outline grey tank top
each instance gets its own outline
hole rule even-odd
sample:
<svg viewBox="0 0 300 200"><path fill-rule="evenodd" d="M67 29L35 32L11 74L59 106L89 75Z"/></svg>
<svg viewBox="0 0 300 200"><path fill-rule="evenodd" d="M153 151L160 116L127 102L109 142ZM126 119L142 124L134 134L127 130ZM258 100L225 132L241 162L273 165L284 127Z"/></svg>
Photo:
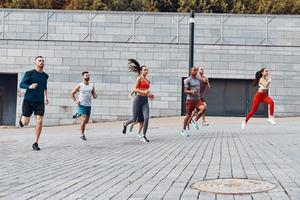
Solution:
<svg viewBox="0 0 300 200"><path fill-rule="evenodd" d="M94 87L93 84L89 83L89 85L85 85L83 82L78 85L80 85L78 98L80 103L80 105L86 106L90 107L91 105L92 92Z"/></svg>
<svg viewBox="0 0 300 200"><path fill-rule="evenodd" d="M200 81L197 77L195 78L189 77L184 80L184 87L187 89L192 90L196 90L196 95L188 94L187 95L187 99L192 100L199 100L200 98Z"/></svg>

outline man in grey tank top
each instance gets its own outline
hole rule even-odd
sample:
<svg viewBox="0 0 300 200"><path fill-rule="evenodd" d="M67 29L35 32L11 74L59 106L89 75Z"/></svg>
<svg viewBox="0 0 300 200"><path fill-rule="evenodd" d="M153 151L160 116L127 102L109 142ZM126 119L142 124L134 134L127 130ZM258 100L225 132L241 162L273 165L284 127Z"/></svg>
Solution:
<svg viewBox="0 0 300 200"><path fill-rule="evenodd" d="M92 96L95 100L97 97L96 92L94 87L93 84L89 83L90 77L89 73L85 70L82 74L83 81L75 86L71 93L71 97L76 104L78 105L76 113L73 117L74 118L80 117L81 121L81 132L82 136L80 137L83 141L87 140L84 133L85 129L85 126L88 122L90 117L91 109L91 102ZM76 97L76 93L78 93L79 91L78 97Z"/></svg>
<svg viewBox="0 0 300 200"><path fill-rule="evenodd" d="M184 80L184 93L187 94L186 105L186 116L184 119L183 128L181 132L182 137L183 136L187 136L189 135L186 131L189 119L190 119L193 111L195 109L199 111L197 116L196 119L199 119L203 113L203 105L201 104L200 95L200 80L196 77L198 70L197 68L193 67L192 67L190 71L190 76ZM197 131L199 128L198 123L192 120L192 124Z"/></svg>

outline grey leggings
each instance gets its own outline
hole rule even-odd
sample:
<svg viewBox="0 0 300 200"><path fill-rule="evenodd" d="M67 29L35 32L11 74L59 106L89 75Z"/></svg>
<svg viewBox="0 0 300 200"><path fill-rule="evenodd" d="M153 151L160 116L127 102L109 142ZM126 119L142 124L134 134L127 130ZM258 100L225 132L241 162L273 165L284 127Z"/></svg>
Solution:
<svg viewBox="0 0 300 200"><path fill-rule="evenodd" d="M146 96L136 96L133 103L133 118L126 122L125 124L126 126L132 123L137 121L139 116L141 116L142 115L144 119L143 133L145 136L147 131L149 119L149 110L148 97Z"/></svg>

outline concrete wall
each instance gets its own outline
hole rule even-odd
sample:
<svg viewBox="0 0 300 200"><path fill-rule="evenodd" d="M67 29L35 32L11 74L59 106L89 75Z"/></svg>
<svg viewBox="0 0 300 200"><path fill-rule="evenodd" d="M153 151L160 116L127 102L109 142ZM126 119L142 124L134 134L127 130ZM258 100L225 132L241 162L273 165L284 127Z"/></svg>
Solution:
<svg viewBox="0 0 300 200"><path fill-rule="evenodd" d="M149 66L152 91L156 94L156 100L150 103L151 109L151 116L167 116L180 115L181 103L181 77L186 76L188 69L188 15L172 13L131 13L109 12L76 12L17 10L0 10L0 23L0 34L0 73L7 72L18 73L20 80L25 71L33 68L34 56L43 55L46 61L46 66L45 70L50 76L48 87L49 91L50 103L46 111L46 124L65 124L74 123L71 117L75 107L69 96L70 91L81 78L81 71L86 70L90 71L91 81L95 83L99 98L93 102L92 120L97 121L107 120L126 119L131 113L132 102L126 97L133 85L135 75L127 71L127 58L136 58L140 63ZM299 43L300 39L299 28L300 20L298 16L201 15L200 15L196 15L195 65L204 65L208 77L213 78L248 79L254 77L254 73L263 66L271 68L273 81L270 94L276 102L276 116L291 116L300 115L300 52ZM21 110L22 90L18 97L17 117Z"/></svg>

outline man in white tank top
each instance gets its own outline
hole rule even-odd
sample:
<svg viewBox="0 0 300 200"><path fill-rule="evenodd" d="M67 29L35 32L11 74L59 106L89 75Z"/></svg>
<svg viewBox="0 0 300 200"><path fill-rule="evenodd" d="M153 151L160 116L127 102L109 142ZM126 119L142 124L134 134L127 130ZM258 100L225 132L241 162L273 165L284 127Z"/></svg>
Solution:
<svg viewBox="0 0 300 200"><path fill-rule="evenodd" d="M82 136L80 137L83 141L87 140L84 133L85 129L85 126L88 122L90 117L91 109L91 102L92 96L95 100L97 97L93 84L89 83L90 77L89 73L85 70L82 74L83 81L81 83L77 84L75 88L73 89L71 93L71 97L73 100L78 106L76 113L72 118L76 118L80 116L81 122L81 132ZM79 92L78 97L76 97L76 92Z"/></svg>

